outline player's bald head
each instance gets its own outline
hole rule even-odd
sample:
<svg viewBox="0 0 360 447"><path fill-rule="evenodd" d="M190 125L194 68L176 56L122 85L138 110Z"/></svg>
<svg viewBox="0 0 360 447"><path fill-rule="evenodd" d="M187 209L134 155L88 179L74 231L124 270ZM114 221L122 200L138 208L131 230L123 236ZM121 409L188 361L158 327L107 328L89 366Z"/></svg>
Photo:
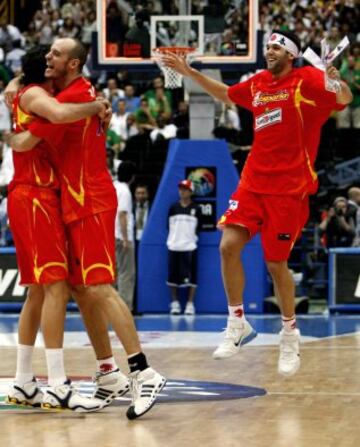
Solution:
<svg viewBox="0 0 360 447"><path fill-rule="evenodd" d="M87 58L87 50L83 43L77 39L73 38L60 38L55 41L58 46L60 46L62 51L68 55L69 59L74 59L79 60L78 69L79 74L82 70Z"/></svg>

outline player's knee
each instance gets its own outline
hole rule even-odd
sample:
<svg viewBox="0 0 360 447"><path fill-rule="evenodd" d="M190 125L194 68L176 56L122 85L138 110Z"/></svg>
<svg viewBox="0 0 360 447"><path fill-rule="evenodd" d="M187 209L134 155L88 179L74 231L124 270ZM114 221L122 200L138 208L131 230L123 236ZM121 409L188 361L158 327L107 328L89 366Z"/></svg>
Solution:
<svg viewBox="0 0 360 447"><path fill-rule="evenodd" d="M287 269L287 265L286 262L280 261L267 261L267 267L269 272L271 276L276 278L277 277L281 275L284 271L284 269Z"/></svg>
<svg viewBox="0 0 360 447"><path fill-rule="evenodd" d="M44 291L42 286L32 286L28 288L27 295L27 300L29 303L33 303L38 305L42 305L44 298Z"/></svg>
<svg viewBox="0 0 360 447"><path fill-rule="evenodd" d="M225 259L230 259L236 257L238 259L241 248L238 244L236 240L229 238L224 238L221 240L220 247L220 253L222 258Z"/></svg>

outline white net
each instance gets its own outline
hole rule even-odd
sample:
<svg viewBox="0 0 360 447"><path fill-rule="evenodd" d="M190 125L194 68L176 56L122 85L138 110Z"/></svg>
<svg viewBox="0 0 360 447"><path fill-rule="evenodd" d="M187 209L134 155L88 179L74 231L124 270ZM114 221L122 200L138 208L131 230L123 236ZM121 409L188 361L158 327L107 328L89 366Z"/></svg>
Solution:
<svg viewBox="0 0 360 447"><path fill-rule="evenodd" d="M162 49L156 48L153 52L153 56L159 67L164 75L164 80L165 88L173 89L177 88L181 88L182 84L182 80L183 76L179 73L173 69L164 65L162 57L167 52L172 52L180 56L185 56L189 63L190 59L190 56L193 50L189 48L190 49L184 48Z"/></svg>

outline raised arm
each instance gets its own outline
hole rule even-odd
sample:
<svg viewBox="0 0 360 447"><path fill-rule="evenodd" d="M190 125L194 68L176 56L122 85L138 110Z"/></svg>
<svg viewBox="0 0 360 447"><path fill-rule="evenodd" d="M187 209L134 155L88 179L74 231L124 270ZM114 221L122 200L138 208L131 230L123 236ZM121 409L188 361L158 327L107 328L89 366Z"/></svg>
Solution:
<svg viewBox="0 0 360 447"><path fill-rule="evenodd" d="M228 86L221 82L215 80L203 74L197 70L191 67L187 62L185 58L171 53L168 53L162 57L165 65L175 70L179 73L190 78L195 82L201 86L206 92L215 98L227 104L232 104L232 102L228 96Z"/></svg>
<svg viewBox="0 0 360 447"><path fill-rule="evenodd" d="M98 100L90 102L73 104L71 103L59 103L55 98L50 96L45 90L40 87L33 87L25 92L21 99L21 103L26 110L48 120L53 123L57 124L75 122L93 115L100 114L104 114L109 105L107 100Z"/></svg>
<svg viewBox="0 0 360 447"><path fill-rule="evenodd" d="M330 79L333 79L339 81L341 86L340 90L336 93L336 102L339 104L346 105L351 103L353 99L353 96L351 91L347 83L342 80L341 79L339 71L334 67L333 66L329 66L326 71L327 75Z"/></svg>

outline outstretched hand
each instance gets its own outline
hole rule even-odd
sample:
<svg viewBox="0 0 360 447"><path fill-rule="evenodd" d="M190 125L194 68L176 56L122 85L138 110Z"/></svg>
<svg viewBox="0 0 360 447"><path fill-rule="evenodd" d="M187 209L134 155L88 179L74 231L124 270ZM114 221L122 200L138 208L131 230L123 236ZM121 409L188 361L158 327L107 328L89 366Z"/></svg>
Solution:
<svg viewBox="0 0 360 447"><path fill-rule="evenodd" d="M339 72L334 66L330 65L326 68L326 74L329 79L340 81L341 79L340 73Z"/></svg>
<svg viewBox="0 0 360 447"><path fill-rule="evenodd" d="M186 60L185 56L181 56L171 53L166 53L161 56L162 61L164 65L173 69L179 73L184 76L189 76L192 70L190 66Z"/></svg>

